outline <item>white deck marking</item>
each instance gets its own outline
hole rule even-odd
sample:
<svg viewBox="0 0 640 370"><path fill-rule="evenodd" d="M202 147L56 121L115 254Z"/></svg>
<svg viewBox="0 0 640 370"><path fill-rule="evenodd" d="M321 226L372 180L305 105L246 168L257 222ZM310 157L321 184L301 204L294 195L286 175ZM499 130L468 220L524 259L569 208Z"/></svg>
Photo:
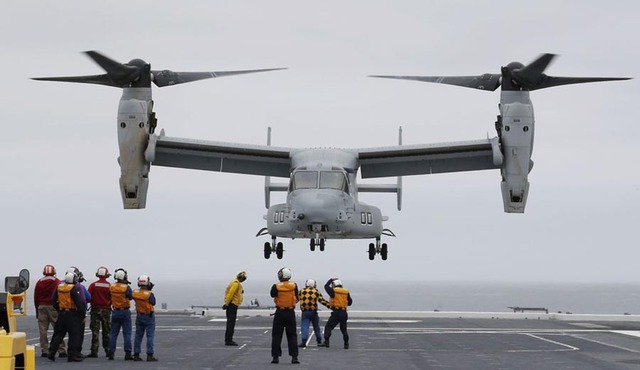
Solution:
<svg viewBox="0 0 640 370"><path fill-rule="evenodd" d="M619 330L617 331L613 331L611 332L636 337L640 337L640 331L624 330Z"/></svg>
<svg viewBox="0 0 640 370"><path fill-rule="evenodd" d="M634 353L640 353L640 351L635 349L632 349L621 346L616 345L609 343L604 342L593 339L589 339L578 335L571 335L572 337L590 342L598 344L609 347L615 348Z"/></svg>

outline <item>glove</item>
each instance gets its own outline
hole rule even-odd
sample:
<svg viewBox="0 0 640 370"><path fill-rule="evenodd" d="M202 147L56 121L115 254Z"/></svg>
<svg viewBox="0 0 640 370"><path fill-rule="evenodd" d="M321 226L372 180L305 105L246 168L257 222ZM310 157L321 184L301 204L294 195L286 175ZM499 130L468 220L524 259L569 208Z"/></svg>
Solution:
<svg viewBox="0 0 640 370"><path fill-rule="evenodd" d="M222 306L222 309L225 310L228 308L228 304L227 306L226 304Z"/></svg>

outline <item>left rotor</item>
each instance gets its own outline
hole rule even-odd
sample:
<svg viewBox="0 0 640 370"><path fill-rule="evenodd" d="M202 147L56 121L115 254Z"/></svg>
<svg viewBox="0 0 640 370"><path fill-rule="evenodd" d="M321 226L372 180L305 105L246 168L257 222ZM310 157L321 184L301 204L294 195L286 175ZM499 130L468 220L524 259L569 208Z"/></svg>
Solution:
<svg viewBox="0 0 640 370"><path fill-rule="evenodd" d="M121 88L134 87L151 87L151 82L160 87L168 86L191 82L205 79L250 73L272 71L286 69L283 68L210 72L176 72L169 70L151 70L150 64L141 59L133 59L127 63L122 64L96 51L87 51L85 53L104 70L106 74L82 76L58 77L50 77L32 78L33 80L46 81L54 81L97 84Z"/></svg>

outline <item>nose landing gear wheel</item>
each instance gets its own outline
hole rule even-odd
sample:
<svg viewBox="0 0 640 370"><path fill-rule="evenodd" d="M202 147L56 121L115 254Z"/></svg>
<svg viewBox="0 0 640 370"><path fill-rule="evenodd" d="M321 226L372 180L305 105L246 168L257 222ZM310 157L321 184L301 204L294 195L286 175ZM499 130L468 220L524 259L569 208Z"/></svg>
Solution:
<svg viewBox="0 0 640 370"><path fill-rule="evenodd" d="M372 243L369 244L368 254L369 260L374 260L376 253L375 245Z"/></svg>
<svg viewBox="0 0 640 370"><path fill-rule="evenodd" d="M324 239L320 239L319 247L320 251L324 251L325 247L325 239L323 238Z"/></svg>
<svg viewBox="0 0 640 370"><path fill-rule="evenodd" d="M276 248L276 256L278 259L282 259L283 255L283 244L282 242L278 242Z"/></svg>
<svg viewBox="0 0 640 370"><path fill-rule="evenodd" d="M381 255L382 260L387 260L387 258L388 248L386 243L383 243L381 247L380 255Z"/></svg>
<svg viewBox="0 0 640 370"><path fill-rule="evenodd" d="M272 252L271 250L271 246L269 242L265 242L264 247L264 257L265 259L269 259Z"/></svg>
<svg viewBox="0 0 640 370"><path fill-rule="evenodd" d="M316 247L315 239L311 238L313 239L310 239L310 249L312 252L315 251L315 245Z"/></svg>

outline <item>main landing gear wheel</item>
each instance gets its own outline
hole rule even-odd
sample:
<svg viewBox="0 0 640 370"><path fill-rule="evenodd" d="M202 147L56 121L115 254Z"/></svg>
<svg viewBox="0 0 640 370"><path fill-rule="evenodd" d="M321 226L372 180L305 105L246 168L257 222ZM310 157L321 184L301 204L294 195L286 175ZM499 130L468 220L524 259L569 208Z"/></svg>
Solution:
<svg viewBox="0 0 640 370"><path fill-rule="evenodd" d="M278 259L282 259L283 255L283 244L282 242L278 242L276 248L276 255Z"/></svg>
<svg viewBox="0 0 640 370"><path fill-rule="evenodd" d="M315 241L316 240L312 238L311 240L310 238L310 249L312 252L315 251L315 245L316 247Z"/></svg>
<svg viewBox="0 0 640 370"><path fill-rule="evenodd" d="M270 243L269 242L265 242L264 247L264 257L265 259L269 259L272 252Z"/></svg>
<svg viewBox="0 0 640 370"><path fill-rule="evenodd" d="M384 243L380 244L380 239L376 239L376 243L371 243L369 244L368 253L369 260L374 260L376 254L380 254L382 260L387 260L388 254L388 247L386 243Z"/></svg>

